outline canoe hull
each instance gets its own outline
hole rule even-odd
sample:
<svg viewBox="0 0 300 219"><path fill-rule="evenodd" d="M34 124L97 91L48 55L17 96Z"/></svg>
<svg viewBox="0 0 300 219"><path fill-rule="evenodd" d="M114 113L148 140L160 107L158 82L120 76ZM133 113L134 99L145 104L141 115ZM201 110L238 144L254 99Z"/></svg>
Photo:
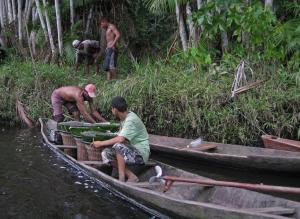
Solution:
<svg viewBox="0 0 300 219"><path fill-rule="evenodd" d="M296 152L300 152L300 141L285 139L270 135L263 135L261 136L265 147L267 148L279 150L284 150Z"/></svg>
<svg viewBox="0 0 300 219"><path fill-rule="evenodd" d="M158 217L159 218L171 218L168 216L159 212L159 210L175 218L193 218L197 219L206 218L223 218L238 219L242 218L247 219L284 219L285 217L255 212L234 208L222 207L222 206L204 202L184 201L168 196L164 193L138 187L128 183L121 182L114 178L97 169L80 162L65 154L53 144L49 141L45 132L45 126L42 120L40 120L42 134L45 144L62 159L98 182L103 186L116 195ZM300 204L286 200L287 205L300 211ZM244 190L247 193L252 191ZM175 169L174 167L170 167Z"/></svg>

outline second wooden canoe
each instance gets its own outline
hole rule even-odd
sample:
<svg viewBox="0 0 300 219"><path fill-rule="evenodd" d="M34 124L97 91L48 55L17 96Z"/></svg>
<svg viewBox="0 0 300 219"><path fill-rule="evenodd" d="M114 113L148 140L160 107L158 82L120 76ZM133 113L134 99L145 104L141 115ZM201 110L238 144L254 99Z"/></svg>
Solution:
<svg viewBox="0 0 300 219"><path fill-rule="evenodd" d="M213 142L205 142L197 147L188 148L187 145L193 140L182 138L172 137L153 135L149 135L149 142L151 147L151 151L163 154L167 154L171 156L175 159L189 159L189 162L200 161L210 162L222 165L224 167L231 167L241 169L253 169L265 171L295 173L300 173L300 152L292 152L286 151L239 145L215 143Z"/></svg>

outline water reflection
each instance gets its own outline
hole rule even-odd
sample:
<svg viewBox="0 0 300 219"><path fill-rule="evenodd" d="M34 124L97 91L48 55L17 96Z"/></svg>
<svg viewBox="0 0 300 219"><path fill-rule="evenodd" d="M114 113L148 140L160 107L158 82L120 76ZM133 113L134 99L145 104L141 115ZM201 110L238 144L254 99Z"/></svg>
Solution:
<svg viewBox="0 0 300 219"><path fill-rule="evenodd" d="M22 218L57 219L61 218L82 219L90 219L99 218L103 219L140 218L151 218L152 216L147 213L115 196L102 187L96 182L87 177L81 172L73 168L57 157L45 147L40 144L41 140L38 134L37 130L21 130L11 129L7 130L2 128L0 134L0 146L1 150L0 157L0 218Z"/></svg>

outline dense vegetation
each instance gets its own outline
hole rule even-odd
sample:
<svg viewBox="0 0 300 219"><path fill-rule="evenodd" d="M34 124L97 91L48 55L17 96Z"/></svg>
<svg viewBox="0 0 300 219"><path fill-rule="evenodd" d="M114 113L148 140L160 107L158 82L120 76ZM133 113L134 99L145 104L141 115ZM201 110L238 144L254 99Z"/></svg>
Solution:
<svg viewBox="0 0 300 219"><path fill-rule="evenodd" d="M75 36L83 37L84 33L80 33L80 16L78 20L77 32L65 28L64 51L60 64L42 64L38 61L45 58L36 56L33 60L19 55L16 59L16 50L13 46L7 49L10 57L0 65L0 117L12 122L17 122L15 103L17 99L21 100L27 107L31 116L35 119L41 116L51 116L50 97L52 90L56 87L68 84L72 85L76 84L81 85L92 82L96 84L99 90L99 95L96 99L96 103L106 117L110 117L110 101L116 94L125 96L133 110L137 112L143 119L151 133L191 137L203 136L207 140L222 142L249 144L260 144L259 135L264 132L294 139L298 139L300 96L299 97L300 34L299 1L274 1L272 6L268 1L244 1L238 0L230 1L201 1L201 7L193 1L176 1L145 0L133 2L133 8L124 0L113 6L120 14L114 18L114 22L120 25L125 41L120 47L121 51L119 63L120 74L118 80L106 81L104 75L93 75L83 79L81 71L75 73L71 63L74 57L72 50L67 42ZM231 88L238 65L243 58L247 64L245 70L248 83L260 80L266 80L261 85L231 99ZM184 19L184 25L176 35L176 25L181 26L180 22L176 23L174 9L178 9ZM106 1L100 2L106 6L106 13L109 14L112 7ZM193 11L191 15L183 11L189 5ZM150 11L159 8L162 16ZM185 27L186 39L180 35ZM78 4L77 11L83 6ZM123 6L124 17L120 10ZM89 36L96 36L91 32ZM188 46L184 49L185 42Z"/></svg>
<svg viewBox="0 0 300 219"><path fill-rule="evenodd" d="M262 131L291 138L297 138L296 128L299 124L298 114L300 105L299 98L299 86L297 82L298 73L287 73L283 67L278 69L271 66L264 71L256 72L258 78L267 80L263 85L239 96L231 101L229 100L234 68L212 65L204 72L196 71L191 66L179 64L175 62L167 65L160 61L134 65L130 75L126 76L121 80L113 81L106 81L104 76L94 75L85 80L80 73L75 73L71 67L61 68L56 65L34 64L17 60L9 62L1 67L1 79L0 83L6 86L1 86L0 97L1 101L0 116L12 120L16 120L15 109L15 102L17 98L27 105L31 116L36 119L40 116L51 116L51 111L49 98L53 89L59 86L69 84L76 84L83 85L90 82L96 83L100 93L96 99L96 103L107 117L111 117L110 108L110 100L117 95L123 95L128 100L132 110L136 111L144 120L150 132L160 134L195 137L200 135L209 140L236 143L257 144L259 135Z"/></svg>

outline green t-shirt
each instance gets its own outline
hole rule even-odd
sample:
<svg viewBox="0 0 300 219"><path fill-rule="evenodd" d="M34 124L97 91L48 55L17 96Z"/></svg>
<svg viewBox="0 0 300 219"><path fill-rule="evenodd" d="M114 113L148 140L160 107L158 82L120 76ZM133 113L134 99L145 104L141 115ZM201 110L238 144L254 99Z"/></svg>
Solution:
<svg viewBox="0 0 300 219"><path fill-rule="evenodd" d="M121 130L120 128L119 136L123 136L125 138L129 141L130 145L137 149L139 151L143 158L144 162L147 162L149 157L150 151L150 149L148 139L148 134L145 126L141 120L135 113L131 112L129 112L125 120L121 122Z"/></svg>

